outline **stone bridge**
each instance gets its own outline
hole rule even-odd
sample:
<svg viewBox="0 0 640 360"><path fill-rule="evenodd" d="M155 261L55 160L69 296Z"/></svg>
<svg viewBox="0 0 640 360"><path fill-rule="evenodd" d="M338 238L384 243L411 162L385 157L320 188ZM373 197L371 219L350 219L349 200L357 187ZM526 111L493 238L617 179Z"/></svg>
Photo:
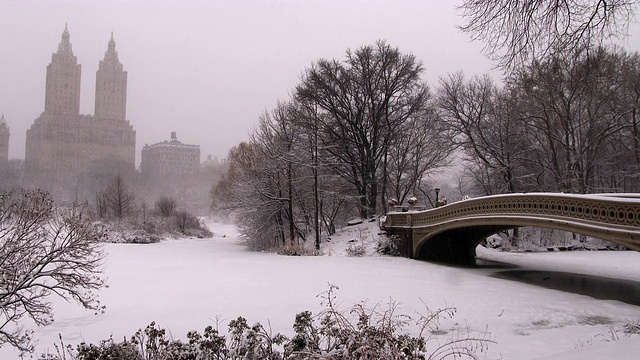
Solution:
<svg viewBox="0 0 640 360"><path fill-rule="evenodd" d="M562 230L606 240L640 252L640 194L596 194L584 195L553 193L531 193L498 195L468 199L431 210L413 211L389 212L380 224L389 234L394 234L400 237L402 253L408 257L436 261L465 264L475 264L475 250L478 244L489 236L498 232L519 227L538 227Z"/></svg>

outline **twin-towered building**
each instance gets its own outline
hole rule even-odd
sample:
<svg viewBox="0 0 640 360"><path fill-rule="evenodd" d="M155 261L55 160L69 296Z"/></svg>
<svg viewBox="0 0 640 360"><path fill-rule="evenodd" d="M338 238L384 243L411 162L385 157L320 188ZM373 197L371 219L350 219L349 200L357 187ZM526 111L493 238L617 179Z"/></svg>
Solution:
<svg viewBox="0 0 640 360"><path fill-rule="evenodd" d="M65 26L59 46L47 68L44 112L38 117L27 131L26 138L25 164L27 169L42 175L51 183L71 185L90 167L100 167L102 162L135 169L135 154L136 132L126 118L127 92L127 74L119 60L113 35L109 41L104 59L100 61L96 75L94 116L80 114L81 67L73 53L68 30ZM179 142L174 131L170 140L143 148L141 169L144 175L151 177L159 177L174 174L178 175L198 173L201 150L198 145L187 145ZM0 161L8 159L9 129L3 115L0 119Z"/></svg>
<svg viewBox="0 0 640 360"><path fill-rule="evenodd" d="M47 67L44 111L27 131L26 138L25 164L28 168L45 174L54 180L66 181L74 179L92 163L106 160L119 162L135 169L135 148L136 132L126 118L127 73L119 61L113 37L109 40L107 50L96 74L96 82L95 115L83 115L79 113L80 101L81 67L72 51L69 32L65 26L57 52L52 55L52 61Z"/></svg>

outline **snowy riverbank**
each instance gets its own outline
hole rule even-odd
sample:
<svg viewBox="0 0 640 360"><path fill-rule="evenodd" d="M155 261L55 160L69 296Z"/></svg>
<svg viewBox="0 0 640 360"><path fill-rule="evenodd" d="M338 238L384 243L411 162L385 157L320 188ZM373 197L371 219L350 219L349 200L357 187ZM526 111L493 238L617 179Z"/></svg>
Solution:
<svg viewBox="0 0 640 360"><path fill-rule="evenodd" d="M425 305L434 310L446 306L454 306L459 310L455 318L442 322L443 335L434 336L434 341L450 336L457 327L470 331L471 335L483 334L487 328L496 343L489 346L488 359L532 359L550 357L565 359L611 358L632 360L640 351L640 336L606 343L611 327L618 328L626 321L640 320L640 307L613 300L603 300L492 277L497 268L457 268L408 259L383 256L344 257L349 239L360 239L373 243L375 229L349 227L324 246L325 257L292 257L246 251L240 243L234 226L216 223L209 226L215 235L210 239L180 239L145 245L123 244L106 244L107 257L105 272L110 287L102 291L101 300L107 307L105 314L96 315L55 299L55 321L51 326L36 329L34 338L39 339L38 352L52 348L60 332L66 343L97 342L112 335L118 341L155 321L177 338L184 338L188 330L200 330L220 319L220 329L225 329L228 322L238 316L245 316L250 323L258 321L270 325L273 331L290 335L295 314L304 310L318 311L320 307L317 295L327 290L329 283L339 286L338 299L345 308L361 300L386 303L391 298L400 303L400 312L411 315L426 312ZM619 278L640 282L640 252L592 252L504 253L480 248L478 254L485 258L515 265L522 269L562 271ZM6 346L0 349L0 359L10 359L18 357Z"/></svg>

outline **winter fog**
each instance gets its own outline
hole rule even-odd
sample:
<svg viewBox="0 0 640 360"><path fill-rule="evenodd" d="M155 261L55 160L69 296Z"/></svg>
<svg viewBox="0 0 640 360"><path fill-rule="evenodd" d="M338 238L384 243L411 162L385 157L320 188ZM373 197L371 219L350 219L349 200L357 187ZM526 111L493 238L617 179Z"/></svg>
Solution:
<svg viewBox="0 0 640 360"><path fill-rule="evenodd" d="M0 0L0 225L0 359L28 356L51 360L198 358L269 359L341 358L442 359L463 354L473 359L636 358L640 328L640 45L640 0L540 1L480 0L85 0Z"/></svg>
<svg viewBox="0 0 640 360"><path fill-rule="evenodd" d="M200 145L202 161L209 155L223 159L231 147L247 139L260 114L280 100L285 99L306 68L320 58L341 58L348 50L383 39L425 62L425 80L435 86L439 76L462 69L470 75L491 72L492 66L481 54L481 44L472 42L454 27L462 23L456 12L456 2L430 1L246 1L25 1L1 0L0 5L0 41L5 48L0 55L2 66L0 74L0 109L11 129L9 158L24 158L25 131L44 108L45 70L67 24L74 53L82 67L81 114L93 114L95 73L113 32L120 60L128 74L127 116L136 131L136 163L140 164L140 151L143 146L168 139L173 130L184 143ZM633 47L640 43L639 39L631 37L628 44Z"/></svg>

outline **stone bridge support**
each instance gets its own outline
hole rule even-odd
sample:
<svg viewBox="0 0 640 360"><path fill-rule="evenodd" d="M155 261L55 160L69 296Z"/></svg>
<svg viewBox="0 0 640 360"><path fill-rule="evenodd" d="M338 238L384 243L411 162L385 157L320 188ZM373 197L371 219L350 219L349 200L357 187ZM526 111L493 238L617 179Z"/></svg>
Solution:
<svg viewBox="0 0 640 360"><path fill-rule="evenodd" d="M475 265L476 261L476 249L478 245L490 235L494 234L500 231L508 229L508 227L496 226L479 226L472 228L466 228L454 229L437 234L429 237L426 241L422 241L425 236L418 236L414 235L414 258L437 262L466 265Z"/></svg>
<svg viewBox="0 0 640 360"><path fill-rule="evenodd" d="M388 234L397 235L400 252L406 257L461 264L475 264L475 250L478 244L489 235L508 229L528 226L554 229L576 233L612 242L640 252L640 194L594 194L588 195L541 193L532 194L505 194L465 200L435 209L422 211L389 212L381 224Z"/></svg>
<svg viewBox="0 0 640 360"><path fill-rule="evenodd" d="M475 265L476 247L488 236L509 228L501 226L486 226L484 227L468 228L451 230L430 236L418 230L407 228L403 228L387 229L387 235L391 236L397 241L397 245L401 255L405 257L430 261L466 265ZM427 237L427 241L422 241Z"/></svg>
<svg viewBox="0 0 640 360"><path fill-rule="evenodd" d="M415 258L414 254L413 231L412 229L404 228L395 228L386 230L387 236L391 237L393 241L395 241L401 256L409 258Z"/></svg>

